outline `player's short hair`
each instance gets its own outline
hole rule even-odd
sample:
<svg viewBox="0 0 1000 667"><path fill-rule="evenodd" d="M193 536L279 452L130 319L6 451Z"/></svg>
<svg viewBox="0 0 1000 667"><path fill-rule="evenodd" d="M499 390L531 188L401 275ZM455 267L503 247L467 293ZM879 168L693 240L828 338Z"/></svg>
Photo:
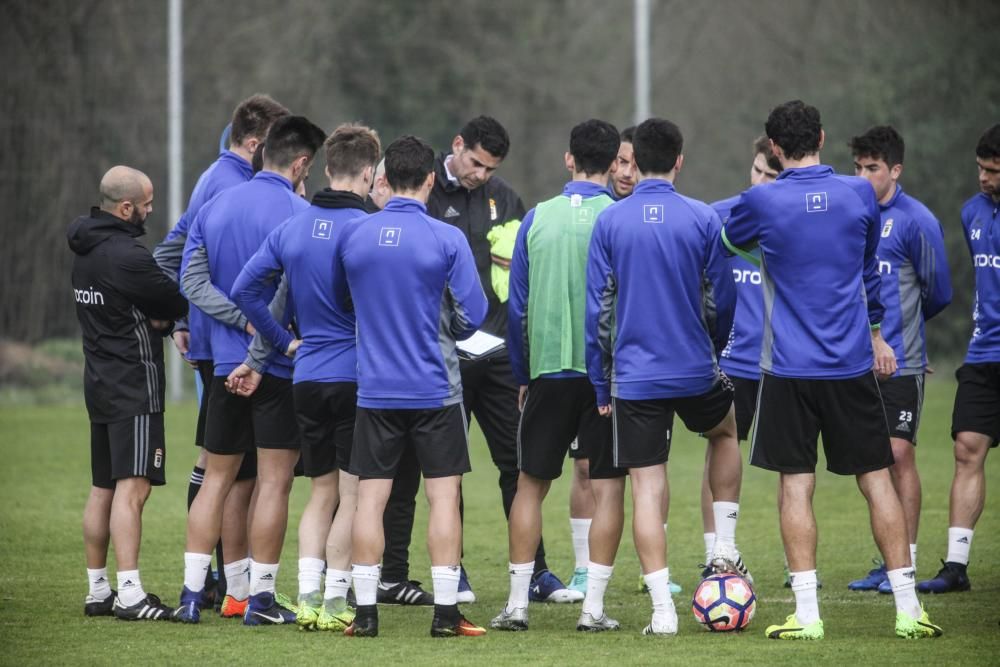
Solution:
<svg viewBox="0 0 1000 667"><path fill-rule="evenodd" d="M267 166L279 168L287 168L294 160L306 154L311 161L317 151L324 143L326 136L325 132L306 118L302 116L285 116L275 121L268 132L264 147L264 162Z"/></svg>
<svg viewBox="0 0 1000 667"><path fill-rule="evenodd" d="M800 100L793 100L775 107L770 113L765 125L765 131L768 137L781 148L786 158L792 160L797 160L819 151L822 128L819 110L814 107L806 104Z"/></svg>
<svg viewBox="0 0 1000 667"><path fill-rule="evenodd" d="M575 126L571 131L569 149L574 159L576 171L581 172L588 176L605 173L609 171L616 158L620 144L619 131L611 124L602 120L590 119Z"/></svg>
<svg viewBox="0 0 1000 667"><path fill-rule="evenodd" d="M976 156L982 159L1000 159L1000 124L997 124L986 130L979 140L976 147Z"/></svg>
<svg viewBox="0 0 1000 667"><path fill-rule="evenodd" d="M853 157L858 158L866 157L875 160L882 160L890 167L903 164L905 149L904 140L897 130L890 125L872 127L862 134L851 139L848 145L852 152Z"/></svg>
<svg viewBox="0 0 1000 667"><path fill-rule="evenodd" d="M285 107L267 95L263 94L255 94L240 103L233 112L230 137L231 145L235 146L243 144L245 140L254 138L263 141L275 120L290 113Z"/></svg>
<svg viewBox="0 0 1000 667"><path fill-rule="evenodd" d="M473 149L478 145L495 158L502 160L507 156L510 144L508 133L502 125L495 119L489 116L481 115L467 122L460 132L462 138L466 147Z"/></svg>
<svg viewBox="0 0 1000 667"><path fill-rule="evenodd" d="M381 151L381 144L376 131L360 124L346 123L337 127L324 143L326 158L326 167L331 177L354 177L362 173L367 167L374 167L379 160Z"/></svg>
<svg viewBox="0 0 1000 667"><path fill-rule="evenodd" d="M633 143L634 158L639 171L645 174L664 174L670 172L674 167L683 147L683 138L678 126L671 121L659 118L651 118L644 121L635 128Z"/></svg>
<svg viewBox="0 0 1000 667"><path fill-rule="evenodd" d="M620 139L622 143L633 143L635 129L635 126L630 126L623 129L620 134Z"/></svg>
<svg viewBox="0 0 1000 667"><path fill-rule="evenodd" d="M764 154L767 166L780 173L783 169L780 162L772 150L769 138L765 135L762 135L754 141L753 148L753 157L759 154Z"/></svg>
<svg viewBox="0 0 1000 667"><path fill-rule="evenodd" d="M395 191L412 191L420 188L426 179L428 174L434 171L435 156L432 147L420 138L410 135L404 135L393 141L387 148L385 152L385 174L390 187Z"/></svg>

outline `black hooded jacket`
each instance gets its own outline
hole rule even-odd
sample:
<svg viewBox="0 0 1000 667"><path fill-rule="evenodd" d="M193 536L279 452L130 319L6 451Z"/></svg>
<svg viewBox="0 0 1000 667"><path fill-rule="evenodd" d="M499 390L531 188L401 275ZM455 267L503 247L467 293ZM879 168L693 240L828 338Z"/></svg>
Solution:
<svg viewBox="0 0 1000 667"><path fill-rule="evenodd" d="M170 321L186 316L188 305L177 284L158 267L149 250L136 238L146 233L142 226L132 224L94 207L89 216L77 218L69 227L67 234L69 247L75 254L71 277L78 319L82 329L85 358L84 390L87 408L92 422L107 423L124 420L137 415L162 412L165 387L162 333L151 326L150 319Z"/></svg>

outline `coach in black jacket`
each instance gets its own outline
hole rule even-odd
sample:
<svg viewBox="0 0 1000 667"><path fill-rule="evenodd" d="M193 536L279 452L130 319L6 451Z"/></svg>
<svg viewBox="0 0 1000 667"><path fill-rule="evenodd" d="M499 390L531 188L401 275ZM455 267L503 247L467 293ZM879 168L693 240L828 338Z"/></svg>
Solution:
<svg viewBox="0 0 1000 667"><path fill-rule="evenodd" d="M66 237L73 253L72 286L83 337L85 360L84 394L91 425L92 490L84 512L84 533L90 591L85 602L86 615L114 615L125 620L169 620L170 609L143 590L138 570L142 510L152 485L163 485L165 462L163 407L165 388L162 336L171 329L172 321L187 314L187 303L175 282L162 272L138 237L145 233L144 220L152 210L153 186L146 175L128 167L116 166L106 173L100 184L101 206L71 223ZM109 536L113 544L118 568L118 592L112 591L105 571Z"/></svg>

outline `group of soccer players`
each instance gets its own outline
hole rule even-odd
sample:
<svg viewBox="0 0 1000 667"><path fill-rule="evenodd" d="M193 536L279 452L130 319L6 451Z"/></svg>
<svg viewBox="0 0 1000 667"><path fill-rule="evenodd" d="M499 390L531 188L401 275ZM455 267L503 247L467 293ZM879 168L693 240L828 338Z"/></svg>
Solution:
<svg viewBox="0 0 1000 667"><path fill-rule="evenodd" d="M163 271L176 278L190 303L189 317L174 327L174 342L199 373L204 386L196 442L202 449L190 485L183 589L176 609L151 596L125 605L92 575L86 612L197 623L207 608L250 625L286 624L365 637L379 634L377 603L434 605L431 636L479 636L487 631L464 617L457 604L475 600L462 564L462 475L469 471L469 413L481 424L496 466L509 527L510 598L489 626L498 630L527 631L529 601L582 602L578 631L618 630L603 604L623 530L626 475L631 477L634 540L653 611L645 635L673 635L678 624L667 560L668 463L674 413L707 443L702 495L706 570L736 572L753 584L736 544L742 465L738 441L751 439L750 463L780 473L778 504L795 612L765 632L773 639L821 639L824 632L817 601L816 526L811 508L820 433L829 471L855 476L871 510L873 535L885 562L850 587L894 593L898 637L939 637L915 593L967 590L969 545L984 500L983 461L1000 436L1000 127L986 131L976 150L982 192L965 204L961 217L976 273L975 331L959 379L953 422L956 464L947 559L936 578L915 583L920 484L914 457L927 363L923 323L949 305L951 288L941 226L928 209L900 188L904 141L893 127L877 126L850 140L858 178L838 175L819 159L825 139L818 110L797 100L773 108L753 149L749 190L711 205L680 195L674 183L684 164L682 133L674 123L654 117L622 132L606 121L589 120L572 127L564 164L572 177L561 193L525 212L518 196L494 173L510 149L503 126L485 115L469 122L441 156L417 136L401 136L384 150L374 129L346 123L329 135L265 95L243 101L233 114L229 148L201 175L184 216L154 253ZM577 568L568 587L547 569L542 541L542 504L568 453L575 459L570 514ZM311 480L311 493L299 526L298 600L284 600L274 592L296 470ZM432 596L408 578L407 556L416 490L422 475L428 501ZM308 203L300 192L318 154L327 184ZM484 352L460 345L479 331L506 341ZM210 569L217 551L219 582Z"/></svg>

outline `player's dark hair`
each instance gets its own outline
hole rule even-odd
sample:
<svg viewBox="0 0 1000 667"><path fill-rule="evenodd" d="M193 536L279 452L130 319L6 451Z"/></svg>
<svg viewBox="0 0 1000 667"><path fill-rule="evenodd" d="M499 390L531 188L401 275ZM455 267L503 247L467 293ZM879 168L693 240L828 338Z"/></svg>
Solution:
<svg viewBox="0 0 1000 667"><path fill-rule="evenodd" d="M508 154L510 143L508 134L504 127L494 118L482 115L471 120L461 129L460 134L467 148L473 149L478 145L493 157L503 160Z"/></svg>
<svg viewBox="0 0 1000 667"><path fill-rule="evenodd" d="M275 120L290 113L285 107L267 95L261 94L255 94L239 104L234 111L231 122L230 146L240 145L248 139L254 138L263 141Z"/></svg>
<svg viewBox="0 0 1000 667"><path fill-rule="evenodd" d="M576 171L581 172L587 176L603 174L609 171L616 158L620 144L619 131L611 124L602 120L590 119L575 126L571 131L569 149L574 159Z"/></svg>
<svg viewBox="0 0 1000 667"><path fill-rule="evenodd" d="M861 135L853 137L848 144L854 158L869 158L873 160L882 160L890 167L903 164L905 145L902 136L891 126L874 126Z"/></svg>
<svg viewBox="0 0 1000 667"><path fill-rule="evenodd" d="M672 171L683 148L683 137L677 125L670 121L658 118L651 118L644 121L636 127L633 139L634 158L639 171L645 174L665 174Z"/></svg>
<svg viewBox="0 0 1000 667"><path fill-rule="evenodd" d="M781 148L786 158L790 160L799 160L807 155L819 152L822 129L819 110L799 100L793 100L775 107L770 113L765 125L765 131L768 137Z"/></svg>
<svg viewBox="0 0 1000 667"><path fill-rule="evenodd" d="M633 143L635 129L635 126L629 126L622 130L620 134L620 139L622 143Z"/></svg>
<svg viewBox="0 0 1000 667"><path fill-rule="evenodd" d="M265 141L264 154L264 161L267 166L280 169L287 168L294 161L305 154L311 160L317 151L323 144L326 138L326 133L303 116L284 116L273 123Z"/></svg>
<svg viewBox="0 0 1000 667"><path fill-rule="evenodd" d="M425 181L429 173L433 172L435 159L434 152L430 145L419 138L411 135L405 135L393 141L385 151L385 174L390 187L395 191L411 191L419 189Z"/></svg>
<svg viewBox="0 0 1000 667"><path fill-rule="evenodd" d="M375 166L379 160L381 149L380 141L376 131L360 124L346 123L337 127L324 143L326 158L326 167L331 177L355 177L362 173L366 168Z"/></svg>
<svg viewBox="0 0 1000 667"><path fill-rule="evenodd" d="M977 158L985 159L996 159L1000 158L1000 124L996 124L990 128L982 135L977 144L976 151Z"/></svg>
<svg viewBox="0 0 1000 667"><path fill-rule="evenodd" d="M783 169L779 160L778 160L771 147L769 138L764 134L755 140L753 146L753 156L760 154L764 155L767 166L780 173Z"/></svg>

